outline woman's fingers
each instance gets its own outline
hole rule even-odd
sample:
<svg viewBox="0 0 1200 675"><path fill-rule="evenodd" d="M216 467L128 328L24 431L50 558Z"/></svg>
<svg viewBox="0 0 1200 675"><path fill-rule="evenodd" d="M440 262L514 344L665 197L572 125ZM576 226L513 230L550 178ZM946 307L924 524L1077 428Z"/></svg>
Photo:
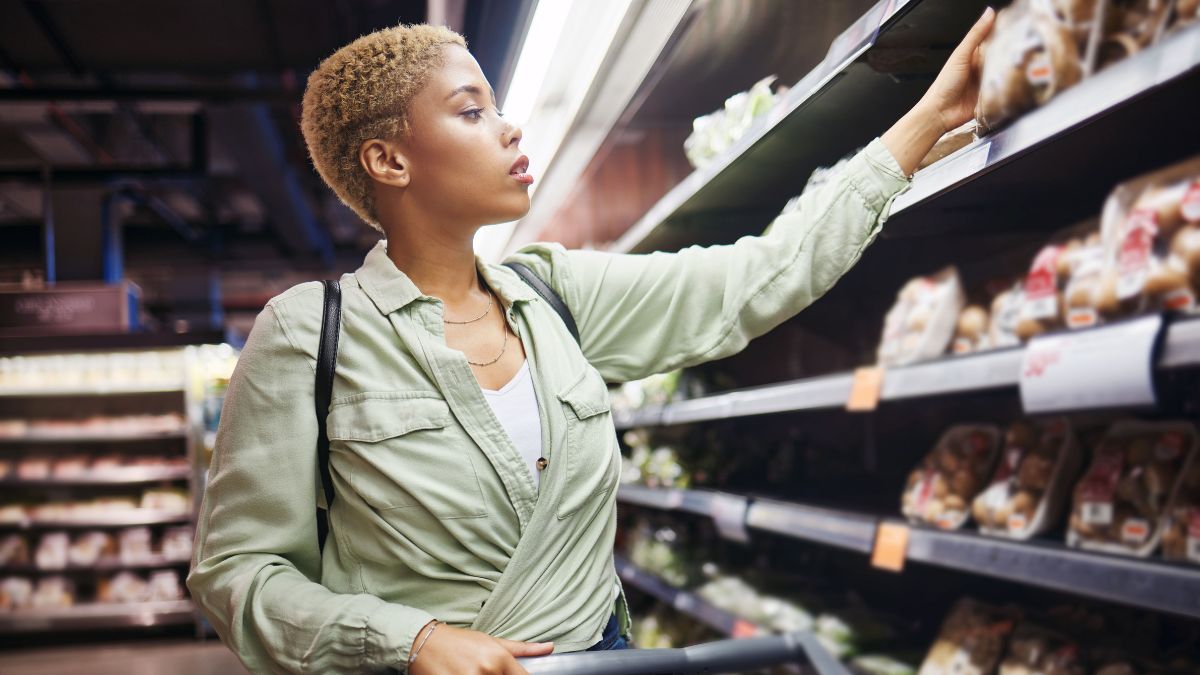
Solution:
<svg viewBox="0 0 1200 675"><path fill-rule="evenodd" d="M546 655L552 653L554 646L552 642L542 643L534 643L514 641L498 638L495 639L514 657L529 657Z"/></svg>
<svg viewBox="0 0 1200 675"><path fill-rule="evenodd" d="M977 60L977 51L990 32L995 18L995 10L988 6L960 43L953 53L953 58L963 63L971 64Z"/></svg>

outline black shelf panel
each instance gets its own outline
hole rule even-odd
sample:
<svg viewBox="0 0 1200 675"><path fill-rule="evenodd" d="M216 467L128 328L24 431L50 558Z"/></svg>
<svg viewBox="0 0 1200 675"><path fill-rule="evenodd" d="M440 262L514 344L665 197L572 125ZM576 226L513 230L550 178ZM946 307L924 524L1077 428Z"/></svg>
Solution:
<svg viewBox="0 0 1200 675"><path fill-rule="evenodd" d="M1043 541L1020 542L963 531L951 532L911 526L906 560L1002 579L1008 581L1200 619L1200 566L1175 565L1156 558L1144 559L1077 550L1058 543ZM748 528L768 531L806 541L855 550L868 555L873 551L875 534L880 519L871 515L771 500L752 499L745 519ZM654 509L682 502L683 496L662 499L648 488L626 489L633 486L622 486L617 500ZM900 525L904 521L883 519ZM683 510L675 507L664 510Z"/></svg>
<svg viewBox="0 0 1200 675"><path fill-rule="evenodd" d="M762 230L790 197L800 192L808 176L819 166L828 165L883 132L917 102L951 51L982 12L987 2L972 0L882 0L834 42L825 60L788 91L782 103L754 124L750 131L712 163L693 172L660 200L611 247L618 252L643 252L678 249L694 243L728 243L740 235Z"/></svg>
<svg viewBox="0 0 1200 675"><path fill-rule="evenodd" d="M223 331L210 330L179 333L119 333L35 336L0 336L0 355L42 352L72 352L132 349L148 349L206 344L219 344L226 341Z"/></svg>

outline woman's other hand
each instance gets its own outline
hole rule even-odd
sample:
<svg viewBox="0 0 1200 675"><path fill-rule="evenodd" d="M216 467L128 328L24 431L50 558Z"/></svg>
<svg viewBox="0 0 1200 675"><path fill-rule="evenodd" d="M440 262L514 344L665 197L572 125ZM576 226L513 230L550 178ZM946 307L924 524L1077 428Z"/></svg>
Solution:
<svg viewBox="0 0 1200 675"><path fill-rule="evenodd" d="M516 658L549 655L553 650L553 643L525 643L496 638L481 632L456 628L443 624L439 624L420 649L417 660L408 668L409 675L527 675L527 671L517 663ZM413 643L415 648L425 631L418 631L418 642Z"/></svg>
<svg viewBox="0 0 1200 675"><path fill-rule="evenodd" d="M907 175L911 175L941 135L972 119L979 92L981 45L992 29L996 12L989 6L951 55L928 90L914 107L881 137L884 143Z"/></svg>

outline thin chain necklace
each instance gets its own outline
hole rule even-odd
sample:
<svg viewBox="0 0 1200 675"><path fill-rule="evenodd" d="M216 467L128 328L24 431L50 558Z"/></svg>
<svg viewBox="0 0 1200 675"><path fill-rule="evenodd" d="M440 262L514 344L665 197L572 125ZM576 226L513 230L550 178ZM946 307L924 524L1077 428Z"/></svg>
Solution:
<svg viewBox="0 0 1200 675"><path fill-rule="evenodd" d="M503 338L502 346L498 355L489 361L483 362L475 362L467 359L469 364L474 366L481 367L489 366L495 364L503 357L506 352L507 346L507 340L509 332L507 322L502 322ZM489 309L490 311L491 304L489 304Z"/></svg>
<svg viewBox="0 0 1200 675"><path fill-rule="evenodd" d="M444 323L455 325L463 325L477 322L477 321L481 320L489 314L493 304L492 296L489 291L489 302L484 312L477 317L466 321L453 321L443 318Z"/></svg>

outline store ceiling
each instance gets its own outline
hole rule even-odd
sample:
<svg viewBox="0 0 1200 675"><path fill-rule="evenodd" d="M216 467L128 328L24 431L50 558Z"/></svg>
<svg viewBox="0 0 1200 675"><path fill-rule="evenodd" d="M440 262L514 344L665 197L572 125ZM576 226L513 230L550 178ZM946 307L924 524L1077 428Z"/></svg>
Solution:
<svg viewBox="0 0 1200 675"><path fill-rule="evenodd" d="M337 202L310 166L299 130L299 103L308 73L329 53L360 35L395 24L426 21L427 0L42 0L0 2L0 239L0 282L12 281L42 267L43 168L50 168L55 189L67 186L121 187L140 197L123 206L126 273L151 286L156 273L170 275L190 266L217 270L224 278L243 274L241 285L255 287L254 274L277 279L258 288L286 283L281 274L308 276L354 268L378 235ZM498 93L504 91L534 0L429 0L450 12L448 23L461 31Z"/></svg>

